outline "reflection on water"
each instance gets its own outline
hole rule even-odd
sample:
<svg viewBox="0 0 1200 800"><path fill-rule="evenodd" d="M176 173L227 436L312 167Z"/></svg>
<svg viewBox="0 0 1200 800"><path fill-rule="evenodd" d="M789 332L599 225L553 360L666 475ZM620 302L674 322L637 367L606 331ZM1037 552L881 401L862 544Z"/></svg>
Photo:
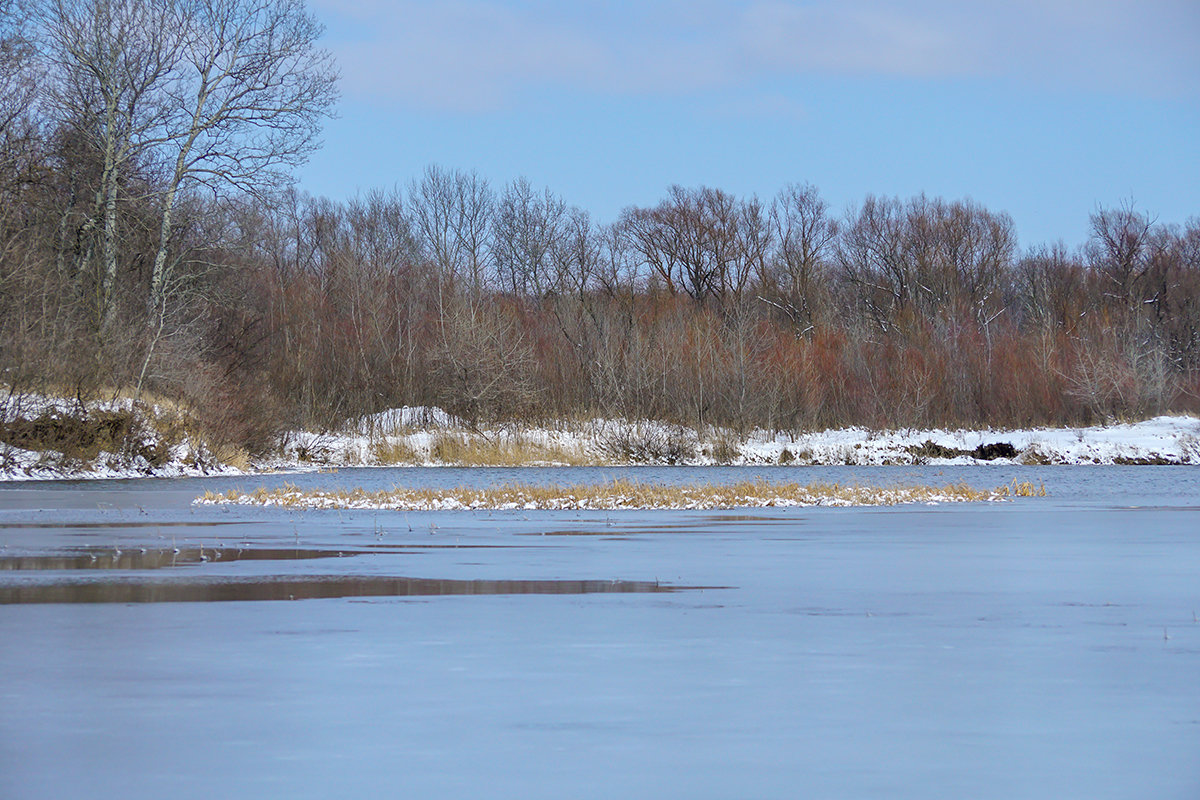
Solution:
<svg viewBox="0 0 1200 800"><path fill-rule="evenodd" d="M213 527L225 525L235 525L258 524L251 521L235 520L222 521L216 520L190 521L109 521L85 520L81 521L0 521L0 529L72 529L76 528L123 529L178 527Z"/></svg>
<svg viewBox="0 0 1200 800"><path fill-rule="evenodd" d="M355 597L462 595L567 594L670 592L701 587L671 586L649 581L565 580L457 580L390 577L340 576L311 576L296 578L275 578L188 580L147 580L69 581L0 586L0 604L69 603L126 603L285 600Z"/></svg>
<svg viewBox="0 0 1200 800"><path fill-rule="evenodd" d="M0 571L113 569L120 570L158 569L193 564L258 560L304 560L357 555L356 551L340 551L298 548L242 548L238 547L148 548L141 547L129 549L109 548L89 548L58 555L16 556L0 557Z"/></svg>

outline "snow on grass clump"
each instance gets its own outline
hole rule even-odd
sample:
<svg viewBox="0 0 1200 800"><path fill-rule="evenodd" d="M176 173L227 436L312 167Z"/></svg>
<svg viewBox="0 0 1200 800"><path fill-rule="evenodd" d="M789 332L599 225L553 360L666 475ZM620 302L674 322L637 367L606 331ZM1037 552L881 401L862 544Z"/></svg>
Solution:
<svg viewBox="0 0 1200 800"><path fill-rule="evenodd" d="M670 486L621 480L600 484L582 484L564 487L511 484L494 488L413 489L399 487L371 492L363 489L303 489L290 485L275 489L260 488L250 492L205 493L196 503L268 506L301 509L452 510L466 509L513 510L725 509L755 507L866 506L923 503L998 501L1012 497L1045 496L1045 488L1028 483L1014 483L989 490L978 490L962 482L940 486L908 486L886 487L817 483L804 485L796 483L776 484L760 481L718 485Z"/></svg>
<svg viewBox="0 0 1200 800"><path fill-rule="evenodd" d="M97 478L192 475L237 472L230 462L236 460L235 455L214 453L205 440L197 434L197 425L183 410L171 404L145 402L126 397L85 402L30 394L8 393L0 404L0 474L4 479Z"/></svg>

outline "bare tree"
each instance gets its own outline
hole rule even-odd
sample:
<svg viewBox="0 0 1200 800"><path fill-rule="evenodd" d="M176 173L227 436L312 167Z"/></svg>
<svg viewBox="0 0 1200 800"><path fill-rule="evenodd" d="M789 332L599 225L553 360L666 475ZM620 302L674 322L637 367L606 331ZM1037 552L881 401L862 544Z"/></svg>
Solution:
<svg viewBox="0 0 1200 800"><path fill-rule="evenodd" d="M1150 244L1155 221L1135 209L1131 200L1116 208L1100 208L1090 216L1092 235L1086 247L1090 265L1105 278L1113 297L1129 306L1136 302L1139 285L1149 267Z"/></svg>
<svg viewBox="0 0 1200 800"><path fill-rule="evenodd" d="M757 200L741 201L719 189L702 188L693 190L672 186L669 198L653 208L630 208L622 214L621 227L632 249L638 253L655 278L672 294L682 290L701 304L710 298L739 297L756 271L761 273L771 239L764 212Z"/></svg>
<svg viewBox="0 0 1200 800"><path fill-rule="evenodd" d="M95 191L93 209L83 228L89 236L100 229L99 312L104 330L110 328L114 320L113 293L118 271L118 208L120 194L136 164L155 146L172 139L167 127L172 113L168 88L173 81L185 38L171 7L155 0L48 0L37 9L43 47L49 71L48 103L62 125L72 128L97 157L102 169ZM90 265L94 247L89 243L77 267L77 274Z"/></svg>
<svg viewBox="0 0 1200 800"><path fill-rule="evenodd" d="M227 187L255 194L288 182L287 168L303 163L316 146L321 124L337 99L336 75L330 54L316 45L323 27L307 12L301 0L184 0L171 8L174 23L182 33L177 70L165 94L170 113L166 150L174 157L162 194L162 218L150 285L150 308L161 305L170 269L168 262L172 215L179 193L200 185L216 193Z"/></svg>
<svg viewBox="0 0 1200 800"><path fill-rule="evenodd" d="M534 407L543 389L534 378L537 364L533 350L522 330L506 313L502 303L487 307L466 309L447 318L443 342L431 348L431 389L434 402L458 415L473 426L482 421L527 416Z"/></svg>
<svg viewBox="0 0 1200 800"><path fill-rule="evenodd" d="M597 233L587 212L577 208L571 208L566 211L561 230L561 235L555 239L551 250L552 284L556 292L583 298L594 277L599 271L603 256L603 243Z"/></svg>
<svg viewBox="0 0 1200 800"><path fill-rule="evenodd" d="M552 253L563 233L567 220L567 207L563 200L552 193L548 188L539 193L534 190L526 178L518 178L507 187L499 199L493 221L492 247L497 269L504 287L515 294L542 296L555 290Z"/></svg>
<svg viewBox="0 0 1200 800"><path fill-rule="evenodd" d="M139 191L154 201L158 208L157 237L148 285L147 306L152 313L164 305L182 254L173 241L176 209L183 193L203 187L211 191L262 192L286 180L286 169L302 162L315 146L320 125L337 97L331 57L315 43L322 29L297 0L45 0L38 15L49 72L49 103L62 123L77 131L102 164L92 214L84 225L89 231L100 228L101 300L106 327L116 306L111 302L119 264L118 217L120 197L136 171L144 176Z"/></svg>
<svg viewBox="0 0 1200 800"><path fill-rule="evenodd" d="M890 326L893 312L910 303L914 282L905 252L903 233L905 224L903 208L898 198L879 198L868 195L861 208L847 211L844 226L835 251L842 277L854 292L856 301L871 320L882 329L887 330Z"/></svg>
<svg viewBox="0 0 1200 800"><path fill-rule="evenodd" d="M487 181L473 172L451 171L432 165L427 167L421 178L412 182L409 189L409 207L417 240L427 259L433 263L443 284L452 284L465 279L476 297L482 292L486 278L488 236L495 204L493 193Z"/></svg>
<svg viewBox="0 0 1200 800"><path fill-rule="evenodd" d="M1086 310L1087 294L1084 268L1077 256L1068 251L1064 244L1060 242L1053 245L1034 248L1018 261L1013 272L1014 310L1022 322L1035 330L1073 330Z"/></svg>
<svg viewBox="0 0 1200 800"><path fill-rule="evenodd" d="M998 309L1006 273L1010 269L1016 244L1016 238L1011 218L1006 214L996 214L969 200L947 202L939 198L930 199L921 194L906 203L903 235L908 265L915 288L915 296L922 312L933 315L956 308L967 311L981 324L986 325Z"/></svg>
<svg viewBox="0 0 1200 800"><path fill-rule="evenodd" d="M903 311L930 319L960 309L968 312L985 327L1001 307L1002 291L1013 257L1017 241L1012 220L1005 214L995 214L968 200L951 202L920 195L904 203L897 198L868 197L860 209L849 212L835 252L845 281L854 289L858 303L881 328L887 329Z"/></svg>
<svg viewBox="0 0 1200 800"><path fill-rule="evenodd" d="M792 184L782 190L772 203L770 219L776 245L770 268L763 282L782 298L784 311L801 330L811 330L814 326L818 308L828 304L829 282L825 272L838 229L836 222L829 214L828 207L814 186Z"/></svg>
<svg viewBox="0 0 1200 800"><path fill-rule="evenodd" d="M28 226L19 219L27 214L27 200L22 190L35 180L39 158L36 81L34 50L25 26L25 16L17 6L15 0L0 0L0 292L10 272L9 257L21 240L27 238Z"/></svg>
<svg viewBox="0 0 1200 800"><path fill-rule="evenodd" d="M38 98L36 88L37 79L34 57L35 52L26 23L26 16L14 0L0 0L0 193L13 189L27 172L26 166L36 131L35 112Z"/></svg>

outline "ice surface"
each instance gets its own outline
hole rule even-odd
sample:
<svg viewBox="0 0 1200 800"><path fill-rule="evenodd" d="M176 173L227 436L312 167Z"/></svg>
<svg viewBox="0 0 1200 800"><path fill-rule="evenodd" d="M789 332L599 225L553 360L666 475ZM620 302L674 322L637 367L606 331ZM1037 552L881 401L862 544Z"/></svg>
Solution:
<svg viewBox="0 0 1200 800"><path fill-rule="evenodd" d="M1005 504L735 512L310 512L189 506L200 492L284 481L284 477L0 484L0 559L178 547L188 553L222 547L355 552L354 558L230 559L145 570L88 570L88 580L222 580L409 577L453 581L623 581L726 588L656 593L498 594L265 601L0 605L0 797L297 797L418 795L436 797L751 797L1194 798L1200 795L1200 580L1200 470L1193 467L975 467L705 468L703 479L795 478L871 483L964 480L986 487L1034 474L1052 495ZM697 480L695 469L648 470L355 470L287 477L313 485L562 482L619 474L665 482ZM80 570L1 571L0 583L78 580Z"/></svg>

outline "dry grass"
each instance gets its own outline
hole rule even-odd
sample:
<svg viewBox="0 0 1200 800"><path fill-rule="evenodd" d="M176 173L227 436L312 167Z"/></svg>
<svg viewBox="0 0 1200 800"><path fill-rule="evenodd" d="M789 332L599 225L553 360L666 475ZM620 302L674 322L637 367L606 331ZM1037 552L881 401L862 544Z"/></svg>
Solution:
<svg viewBox="0 0 1200 800"><path fill-rule="evenodd" d="M216 464L223 465L241 471L248 471L252 465L249 455L245 449L233 444L224 443L211 446L210 451Z"/></svg>
<svg viewBox="0 0 1200 800"><path fill-rule="evenodd" d="M371 439L370 450L375 463L382 465L407 464L415 464L420 463L421 459L415 450L408 443L387 437Z"/></svg>
<svg viewBox="0 0 1200 800"><path fill-rule="evenodd" d="M461 434L447 432L438 434L433 440L430 450L430 457L433 462L438 463L468 466L518 466L546 464L578 466L588 464L591 460L578 450L533 441L521 436L487 438L479 435Z"/></svg>
<svg viewBox="0 0 1200 800"><path fill-rule="evenodd" d="M291 485L276 489L261 488L249 493L231 491L224 494L204 493L198 503L264 505L303 509L338 508L417 510L462 509L710 509L777 506L867 506L918 503L995 501L1013 497L1046 496L1044 487L1016 482L990 490L978 490L961 482L940 487L928 486L880 487L832 484L772 484L760 481L723 485L668 486L617 480L610 483L544 487L516 484L493 488L412 489L398 488L370 492L362 489L342 490L303 490Z"/></svg>

